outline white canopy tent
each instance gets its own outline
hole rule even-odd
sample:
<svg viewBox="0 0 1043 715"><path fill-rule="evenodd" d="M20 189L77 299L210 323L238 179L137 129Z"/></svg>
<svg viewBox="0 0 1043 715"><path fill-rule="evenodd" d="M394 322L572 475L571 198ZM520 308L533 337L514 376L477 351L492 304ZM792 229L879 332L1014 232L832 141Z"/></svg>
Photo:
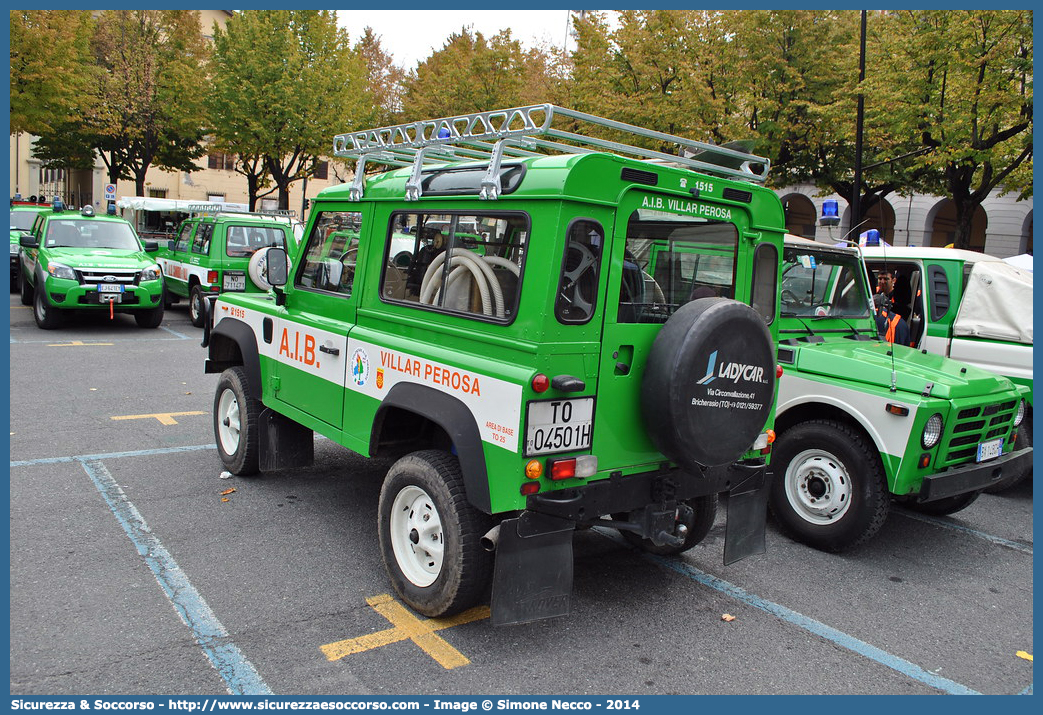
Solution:
<svg viewBox="0 0 1043 715"><path fill-rule="evenodd" d="M968 278L963 298L953 326L955 336L977 337L1009 341L1032 345L1033 341L1033 272L1019 269L1003 261L976 261Z"/></svg>

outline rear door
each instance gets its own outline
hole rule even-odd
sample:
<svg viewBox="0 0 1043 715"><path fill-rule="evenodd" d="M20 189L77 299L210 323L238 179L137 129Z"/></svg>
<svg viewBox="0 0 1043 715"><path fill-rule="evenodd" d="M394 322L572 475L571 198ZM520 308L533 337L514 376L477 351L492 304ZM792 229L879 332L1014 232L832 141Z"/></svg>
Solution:
<svg viewBox="0 0 1043 715"><path fill-rule="evenodd" d="M608 445L612 445L612 467L623 468L662 460L649 438L641 414L641 388L651 347L663 324L681 305L701 297L747 298L745 286L736 296L736 276L747 267L740 266L738 249L739 231L733 223L701 217L707 204L671 199L640 191L632 192L620 203L610 248L609 271L594 435L599 448L600 467L607 468ZM727 215L740 213L732 208Z"/></svg>

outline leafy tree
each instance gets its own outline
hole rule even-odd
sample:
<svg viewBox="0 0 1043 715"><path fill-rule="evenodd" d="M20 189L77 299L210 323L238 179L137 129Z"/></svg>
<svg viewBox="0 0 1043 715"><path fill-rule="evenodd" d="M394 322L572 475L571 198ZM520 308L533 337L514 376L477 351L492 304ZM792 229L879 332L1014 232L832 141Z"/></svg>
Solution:
<svg viewBox="0 0 1043 715"><path fill-rule="evenodd" d="M911 135L932 151L915 159L920 172L913 186L919 190L951 196L956 211L955 248L969 247L972 216L991 191L999 187L1028 196L1032 194L1032 11L961 10L957 11L905 11L886 14L877 40L881 47L880 61L885 69L873 88L876 99L892 109L892 132Z"/></svg>
<svg viewBox="0 0 1043 715"><path fill-rule="evenodd" d="M149 167L188 172L199 169L193 161L202 154L203 119L202 100L205 84L206 47L201 37L198 12L190 11L135 10L131 11L103 11L98 17L91 45L93 62L85 71L96 78L93 87L78 92L75 115L41 135L33 152L50 165L82 167L93 165L93 153L98 152L107 168L108 180L134 179L137 193L143 194Z"/></svg>
<svg viewBox="0 0 1043 715"><path fill-rule="evenodd" d="M26 132L39 135L52 131L55 125L72 121L75 117L80 93L91 86L95 74L89 60L88 39L93 31L90 13L76 11L38 10L38 11L10 11L10 133Z"/></svg>
<svg viewBox="0 0 1043 715"><path fill-rule="evenodd" d="M525 50L519 41L512 38L508 28L488 40L479 32L463 27L459 33L452 33L442 48L420 63L406 78L404 116L406 120L432 118L525 105L549 100L553 85L548 72L553 59L541 48Z"/></svg>
<svg viewBox="0 0 1043 715"><path fill-rule="evenodd" d="M378 114L366 81L366 65L359 50L350 46L347 33L337 28L335 15L329 11L298 10L290 11L247 10L234 15L223 30L215 29L213 86L209 106L215 144L237 154L240 169L246 169L244 161L262 160L263 171L252 174L260 181L267 175L277 185L280 208L288 209L290 184L312 175L321 156L329 153L334 135L368 125Z"/></svg>

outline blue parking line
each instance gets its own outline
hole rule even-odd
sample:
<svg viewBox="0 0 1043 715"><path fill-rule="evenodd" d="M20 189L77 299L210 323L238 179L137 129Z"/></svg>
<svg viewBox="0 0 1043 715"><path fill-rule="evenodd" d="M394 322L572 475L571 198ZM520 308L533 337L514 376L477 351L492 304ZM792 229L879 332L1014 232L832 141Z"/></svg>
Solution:
<svg viewBox="0 0 1043 715"><path fill-rule="evenodd" d="M229 695L269 695L273 693L246 657L231 640L229 634L170 554L151 530L141 515L103 464L96 459L83 461L82 466L143 558L180 618L192 631L196 640L215 669L225 682Z"/></svg>
<svg viewBox="0 0 1043 715"><path fill-rule="evenodd" d="M1028 554L1033 556L1033 547L1022 543L1012 541L983 532L940 518L903 510L896 510L897 513L905 517L925 523L969 534L998 545Z"/></svg>
<svg viewBox="0 0 1043 715"><path fill-rule="evenodd" d="M10 467L34 466L38 465L93 461L130 457L164 455L184 452L216 449L216 443L206 445L199 445L131 451L104 453L63 457L43 458L28 460L10 461Z"/></svg>
<svg viewBox="0 0 1043 715"><path fill-rule="evenodd" d="M809 617L750 593L740 587L699 570L681 559L658 556L644 552L639 552L643 558L680 574L744 603L773 615L791 624L801 628L920 682L949 694L980 695L980 693L965 686L929 672L919 666ZM616 536L597 527L597 532L616 541ZM620 537L617 543L624 543Z"/></svg>

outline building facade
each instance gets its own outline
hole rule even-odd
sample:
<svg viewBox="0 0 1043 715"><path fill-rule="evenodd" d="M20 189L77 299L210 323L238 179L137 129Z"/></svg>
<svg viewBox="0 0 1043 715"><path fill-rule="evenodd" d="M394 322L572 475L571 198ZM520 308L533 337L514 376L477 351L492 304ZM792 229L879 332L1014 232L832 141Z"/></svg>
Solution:
<svg viewBox="0 0 1043 715"><path fill-rule="evenodd" d="M943 247L952 243L955 230L955 209L951 200L944 197L916 194L909 196L890 195L871 209L857 234L876 228L885 242L896 246L928 246ZM1019 201L1015 195L993 191L976 213L972 222L971 249L1003 258L1033 251L1033 199ZM784 205L787 229L790 233L826 242L837 241L847 236L850 223L850 208L844 199L836 195L824 195L813 185L801 184L775 190ZM835 227L819 226L823 203L829 200L837 201L840 208L841 224Z"/></svg>

